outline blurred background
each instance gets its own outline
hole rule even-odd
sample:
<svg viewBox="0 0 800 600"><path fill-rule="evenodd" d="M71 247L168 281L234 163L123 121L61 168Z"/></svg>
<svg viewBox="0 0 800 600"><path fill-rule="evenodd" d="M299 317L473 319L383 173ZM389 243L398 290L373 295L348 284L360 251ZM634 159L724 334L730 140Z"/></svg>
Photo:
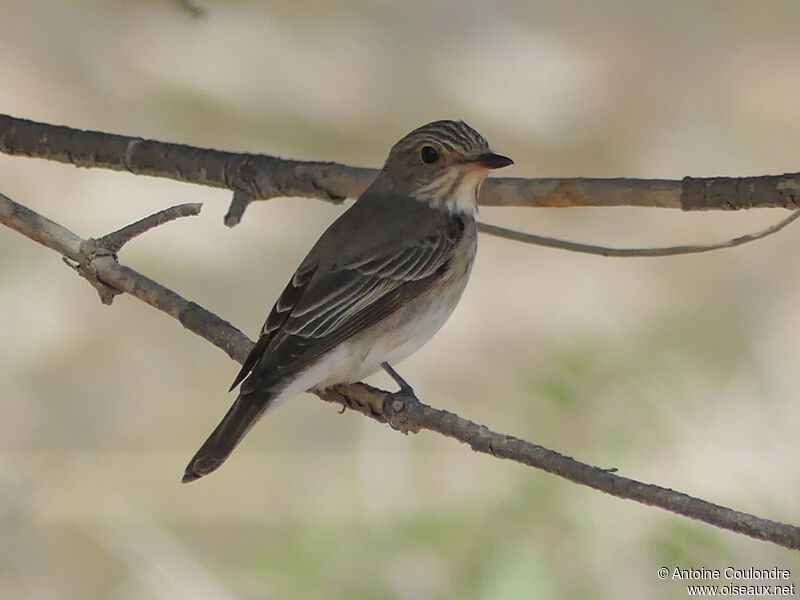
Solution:
<svg viewBox="0 0 800 600"><path fill-rule="evenodd" d="M239 368L225 354L137 300L121 295L110 308L52 252L3 227L0 237L0 598L111 598L440 599L685 598L684 585L656 578L658 567L787 567L800 583L798 554L581 487L535 470L473 453L457 443L426 432L407 437L305 394L260 421L222 470L189 486L180 484L183 467L234 399L226 390ZM196 20L175 0L126 1L90 0L6 2L0 27L0 112L35 120L203 146L379 167L394 140L436 118L464 119L517 163L502 175L630 177L739 176L799 170L800 8L796 2L426 2L360 1L315 3L195 0L207 16ZM425 402L603 467L775 520L800 522L797 353L800 348L800 225L765 240L712 254L656 259L605 259L482 237L471 283L454 317L429 345L398 367ZM162 226L125 246L120 260L255 335L288 278L317 236L344 209L308 199L278 199L251 206L242 224L231 230L221 224L231 193L167 181L0 155L0 191L84 236L98 236L172 204L204 201L203 215ZM655 209L483 209L482 220L587 243L646 246L715 241L759 229L784 217L784 211L691 214Z"/></svg>

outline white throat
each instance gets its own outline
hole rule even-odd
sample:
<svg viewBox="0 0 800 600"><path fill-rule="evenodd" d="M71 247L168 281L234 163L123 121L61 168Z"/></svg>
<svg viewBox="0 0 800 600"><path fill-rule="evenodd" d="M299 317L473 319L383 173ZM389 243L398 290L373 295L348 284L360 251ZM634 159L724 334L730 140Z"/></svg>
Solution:
<svg viewBox="0 0 800 600"><path fill-rule="evenodd" d="M466 172L451 169L444 173L439 178L417 190L413 196L418 200L429 203L432 207L446 210L454 214L465 214L473 217L478 212L478 191L488 173L482 169L472 169Z"/></svg>

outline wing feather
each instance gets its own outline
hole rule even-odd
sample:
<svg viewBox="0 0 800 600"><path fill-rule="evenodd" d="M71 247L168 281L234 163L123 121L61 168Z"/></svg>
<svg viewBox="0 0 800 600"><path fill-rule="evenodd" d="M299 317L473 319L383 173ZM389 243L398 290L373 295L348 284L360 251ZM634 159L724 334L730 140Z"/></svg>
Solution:
<svg viewBox="0 0 800 600"><path fill-rule="evenodd" d="M463 235L464 226L459 217L459 224L440 229L395 248L366 252L342 264L334 264L327 269L320 268L321 260L301 265L273 308L262 331L262 336L237 378L235 385L251 373L242 386L243 393L269 385L288 373L297 370L351 336L375 324L424 291L447 271L451 254Z"/></svg>

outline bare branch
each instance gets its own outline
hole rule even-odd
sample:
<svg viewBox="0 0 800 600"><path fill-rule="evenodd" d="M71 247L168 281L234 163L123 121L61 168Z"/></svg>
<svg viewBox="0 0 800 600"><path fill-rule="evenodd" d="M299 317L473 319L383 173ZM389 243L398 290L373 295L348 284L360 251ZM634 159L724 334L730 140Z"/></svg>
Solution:
<svg viewBox="0 0 800 600"><path fill-rule="evenodd" d="M225 226L232 227L239 224L246 209L252 201L252 198L248 195L239 191L234 191L232 200L224 219Z"/></svg>
<svg viewBox="0 0 800 600"><path fill-rule="evenodd" d="M99 244L97 240L91 238L82 242L80 246L79 259L73 264L68 258L63 258L64 263L75 270L77 273L83 277L95 288L99 295L102 303L108 305L112 304L114 296L122 293L122 291L106 283L99 278L96 268L97 261L105 257L116 259L115 253Z"/></svg>
<svg viewBox="0 0 800 600"><path fill-rule="evenodd" d="M122 246L133 238L156 226L184 216L190 216L199 214L202 204L198 203L179 205L160 211L123 228L108 234L98 239L91 238L81 242L77 261L73 263L65 257L64 262L86 279L98 292L103 303L109 305L113 302L114 296L124 292L101 280L97 272L96 263L102 258L110 258L116 261L116 254Z"/></svg>
<svg viewBox="0 0 800 600"><path fill-rule="evenodd" d="M311 197L333 202L360 195L378 173L375 169L353 167L331 162L312 162L288 160L273 156L226 152L100 132L79 130L0 115L0 151L8 154L43 158L85 167L99 167L229 189L240 192L226 218L231 223L238 222L247 203L245 199L260 200L283 196ZM698 210L720 209L725 210L760 207L800 208L800 173L737 178L722 177L675 180L650 179L544 178L489 178L482 187L480 203L489 206L562 207L587 206L641 206Z"/></svg>
<svg viewBox="0 0 800 600"><path fill-rule="evenodd" d="M359 169L331 163L294 161L271 156L219 151L93 131L86 131L60 126L56 126L0 115L0 151L9 154L44 158L83 167L96 167L147 175L238 191L254 199L266 199L283 196L311 197L339 203L349 196L356 196L370 184L376 173L374 169Z"/></svg>
<svg viewBox="0 0 800 600"><path fill-rule="evenodd" d="M541 246L610 257L662 257L705 252L738 246L764 238L781 230L800 217L799 209L781 221L763 230L712 244L698 245L689 245L653 248L614 248L584 244L526 233L480 222L477 226L479 231L502 238L528 243Z"/></svg>
<svg viewBox="0 0 800 600"><path fill-rule="evenodd" d="M72 260L77 261L80 256L80 246L85 240L56 223L13 201L4 195L0 194L0 220L5 225Z"/></svg>
<svg viewBox="0 0 800 600"><path fill-rule="evenodd" d="M157 226L182 217L199 215L203 203L186 203L162 210L111 233L107 234L98 240L101 245L114 253L119 252L123 245L135 237Z"/></svg>
<svg viewBox="0 0 800 600"><path fill-rule="evenodd" d="M324 400L340 404L403 432L417 432L422 429L433 431L467 444L475 451L513 460L554 474L579 484L622 498L657 507L719 527L795 549L800 549L800 528L744 513L669 489L616 475L616 469L605 469L583 463L573 458L512 436L501 434L447 411L436 409L421 402L414 397L408 398L386 392L362 383L336 387L318 396Z"/></svg>
<svg viewBox="0 0 800 600"><path fill-rule="evenodd" d="M254 345L245 335L228 322L143 275L118 263L112 253L88 258L100 281L118 291L128 293L179 320L184 327L222 349L233 359L242 362ZM72 261L82 264L88 259L81 251L81 247L89 242L58 224L0 194L0 222L45 246L55 250Z"/></svg>
<svg viewBox="0 0 800 600"><path fill-rule="evenodd" d="M621 498L630 499L789 548L800 549L800 528L743 513L671 490L616 475L613 469L601 469L517 438L497 433L452 413L432 408L403 393L391 393L360 383L335 387L320 395L323 399L357 411L403 432L416 432L422 429L434 431L467 444L476 451L526 464ZM131 269L118 264L111 253L89 259L100 280L117 290L125 291L176 318L187 328L224 350L235 360L242 364L254 344L231 324ZM76 261L81 259L80 248L86 241L66 229L0 194L0 222Z"/></svg>

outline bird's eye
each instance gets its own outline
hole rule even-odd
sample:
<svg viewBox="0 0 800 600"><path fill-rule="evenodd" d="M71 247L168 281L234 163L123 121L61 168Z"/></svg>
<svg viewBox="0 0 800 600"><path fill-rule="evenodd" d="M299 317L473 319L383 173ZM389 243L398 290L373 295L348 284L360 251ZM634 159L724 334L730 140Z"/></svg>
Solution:
<svg viewBox="0 0 800 600"><path fill-rule="evenodd" d="M431 164L437 161L439 157L439 153L434 147L430 146L424 146L420 152L420 156L422 161L427 164Z"/></svg>

